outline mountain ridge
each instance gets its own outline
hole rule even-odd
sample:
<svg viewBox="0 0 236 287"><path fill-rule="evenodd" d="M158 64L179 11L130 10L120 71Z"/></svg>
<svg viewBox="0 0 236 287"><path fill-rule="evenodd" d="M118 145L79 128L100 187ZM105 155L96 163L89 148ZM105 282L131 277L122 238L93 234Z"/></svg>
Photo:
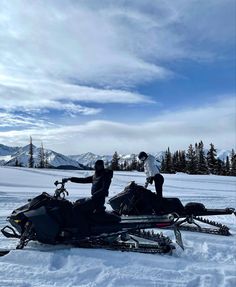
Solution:
<svg viewBox="0 0 236 287"><path fill-rule="evenodd" d="M94 153L90 152L74 155L64 155L55 151L48 149L43 149L47 154L49 166L57 168L64 167L70 167L74 168L81 169L93 168L95 162L100 159L104 161L106 164L111 162L113 155L98 155ZM0 165L14 166L17 159L22 166L28 166L29 149L29 145L24 146L20 147L12 147L0 144ZM120 162L122 165L125 161L130 164L134 158L137 159L137 154L119 154ZM229 156L231 151L225 149L217 150L217 157L222 160L225 160L227 156ZM40 147L33 146L34 159L37 166L38 162L38 155L40 151ZM161 152L154 153L154 155L160 162L165 153L164 151L159 151Z"/></svg>

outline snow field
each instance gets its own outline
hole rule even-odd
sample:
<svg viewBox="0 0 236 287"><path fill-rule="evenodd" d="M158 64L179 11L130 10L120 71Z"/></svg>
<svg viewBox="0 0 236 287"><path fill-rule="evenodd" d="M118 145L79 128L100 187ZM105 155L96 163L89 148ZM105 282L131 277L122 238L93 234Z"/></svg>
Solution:
<svg viewBox="0 0 236 287"><path fill-rule="evenodd" d="M229 226L233 235L228 237L186 232L182 232L185 248L184 252L178 247L172 256L166 255L154 255L112 251L97 249L88 249L68 248L68 246L53 246L32 242L23 251L17 250L11 252L5 256L0 258L0 287L35 287L64 286L73 287L77 286L90 287L105 286L114 287L118 286L185 287L222 287L236 287L236 221L234 215L229 216L215 216L211 218ZM53 182L64 177L88 175L92 172L80 171L46 170L6 167L0 167L0 228L6 225L6 218L14 208L18 207L26 202L28 198L34 197L44 191L52 194L55 189ZM165 197L179 197L183 203L197 201L214 208L236 207L236 178L232 177L208 176L193 176L182 174L165 175L164 193ZM110 192L110 197L123 190L130 180L134 180L138 183L143 184L145 180L144 174L136 172L115 172ZM90 195L90 185L83 185L68 183L67 188L70 194L69 199L73 201L79 198ZM16 240L7 239L0 235L0 248L16 246ZM174 240L174 236L172 230L164 230L163 233Z"/></svg>

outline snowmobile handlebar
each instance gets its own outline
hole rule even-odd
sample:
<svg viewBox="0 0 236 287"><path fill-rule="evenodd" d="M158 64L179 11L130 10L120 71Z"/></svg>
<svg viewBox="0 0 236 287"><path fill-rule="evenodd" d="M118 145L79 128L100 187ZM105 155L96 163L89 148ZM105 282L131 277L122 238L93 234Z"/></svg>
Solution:
<svg viewBox="0 0 236 287"><path fill-rule="evenodd" d="M66 189L65 186L65 182L61 181L62 182L56 181L55 180L54 185L57 185L55 186L61 185L60 187L56 188L54 195L55 198L60 198L64 199L67 194L68 197L69 193Z"/></svg>

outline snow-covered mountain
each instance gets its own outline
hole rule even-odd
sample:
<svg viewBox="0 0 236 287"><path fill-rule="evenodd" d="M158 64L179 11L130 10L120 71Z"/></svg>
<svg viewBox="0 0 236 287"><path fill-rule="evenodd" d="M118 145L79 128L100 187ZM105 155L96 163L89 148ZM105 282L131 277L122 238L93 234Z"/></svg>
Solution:
<svg viewBox="0 0 236 287"><path fill-rule="evenodd" d="M110 163L112 160L113 155L97 155L93 153L89 152L78 155L70 155L69 157L77 161L86 166L93 167L97 159L98 160L103 160L105 164ZM136 154L118 154L120 164L124 164L125 160L127 164L130 164L135 157L136 161L138 159L138 155ZM162 157L164 154L164 152L159 152L155 154L155 156L156 158L161 161Z"/></svg>
<svg viewBox="0 0 236 287"><path fill-rule="evenodd" d="M7 156L13 154L19 150L21 148L19 147L11 147L1 144L0 145L0 156Z"/></svg>
<svg viewBox="0 0 236 287"><path fill-rule="evenodd" d="M112 160L113 155L97 155L93 153L89 152L87 153L86 153L78 155L74 155L68 156L71 158L79 162L84 165L91 167L93 167L96 161L101 159L102 160L103 160L105 164L110 163ZM120 164L122 164L126 161L127 163L131 163L131 162L135 157L137 160L137 155L135 154L119 154L119 160Z"/></svg>
<svg viewBox="0 0 236 287"><path fill-rule="evenodd" d="M85 153L77 155L71 155L68 157L86 166L93 167L96 161L98 160L102 160L106 163L111 161L112 159L112 155L97 155L93 153L89 152Z"/></svg>
<svg viewBox="0 0 236 287"><path fill-rule="evenodd" d="M217 158L218 158L223 161L225 161L227 157L227 155L230 159L231 151L223 149L219 150L217 150Z"/></svg>
<svg viewBox="0 0 236 287"><path fill-rule="evenodd" d="M29 154L29 145L27 145L23 147L18 147L12 148L2 145L0 145L0 165L14 166L16 165L16 161L22 166L28 166ZM51 167L62 168L73 168L84 169L83 165L81 165L78 161L74 160L69 157L64 155L48 149L44 149L44 151L47 156L48 165ZM33 151L34 163L36 167L39 163L39 158L40 148L33 146Z"/></svg>
<svg viewBox="0 0 236 287"><path fill-rule="evenodd" d="M45 148L45 152L47 153L49 165L53 167L72 167L82 169L86 167L93 167L96 161L100 159L104 161L106 164L111 162L113 155L98 155L91 152L75 155L71 155L67 156ZM1 144L0 145L0 165L15 165L16 159L24 166L28 166L29 150L29 145L22 147L11 147ZM137 160L137 154L119 154L120 162L122 164L126 161L127 164L130 164L135 157ZM229 150L222 149L217 151L217 157L220 159L225 161L228 155L230 158L231 151ZM34 156L35 164L38 165L38 156L40 149L34 146ZM163 156L165 155L165 151L161 151L154 154L157 159L161 161Z"/></svg>

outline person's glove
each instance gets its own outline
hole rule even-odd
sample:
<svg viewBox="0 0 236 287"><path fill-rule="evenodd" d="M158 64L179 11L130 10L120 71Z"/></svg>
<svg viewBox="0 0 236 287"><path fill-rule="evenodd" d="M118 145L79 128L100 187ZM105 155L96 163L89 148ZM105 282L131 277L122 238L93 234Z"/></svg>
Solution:
<svg viewBox="0 0 236 287"><path fill-rule="evenodd" d="M152 184L154 179L153 177L148 177L146 180L147 183Z"/></svg>
<svg viewBox="0 0 236 287"><path fill-rule="evenodd" d="M71 179L69 178L62 178L62 183L65 183Z"/></svg>

